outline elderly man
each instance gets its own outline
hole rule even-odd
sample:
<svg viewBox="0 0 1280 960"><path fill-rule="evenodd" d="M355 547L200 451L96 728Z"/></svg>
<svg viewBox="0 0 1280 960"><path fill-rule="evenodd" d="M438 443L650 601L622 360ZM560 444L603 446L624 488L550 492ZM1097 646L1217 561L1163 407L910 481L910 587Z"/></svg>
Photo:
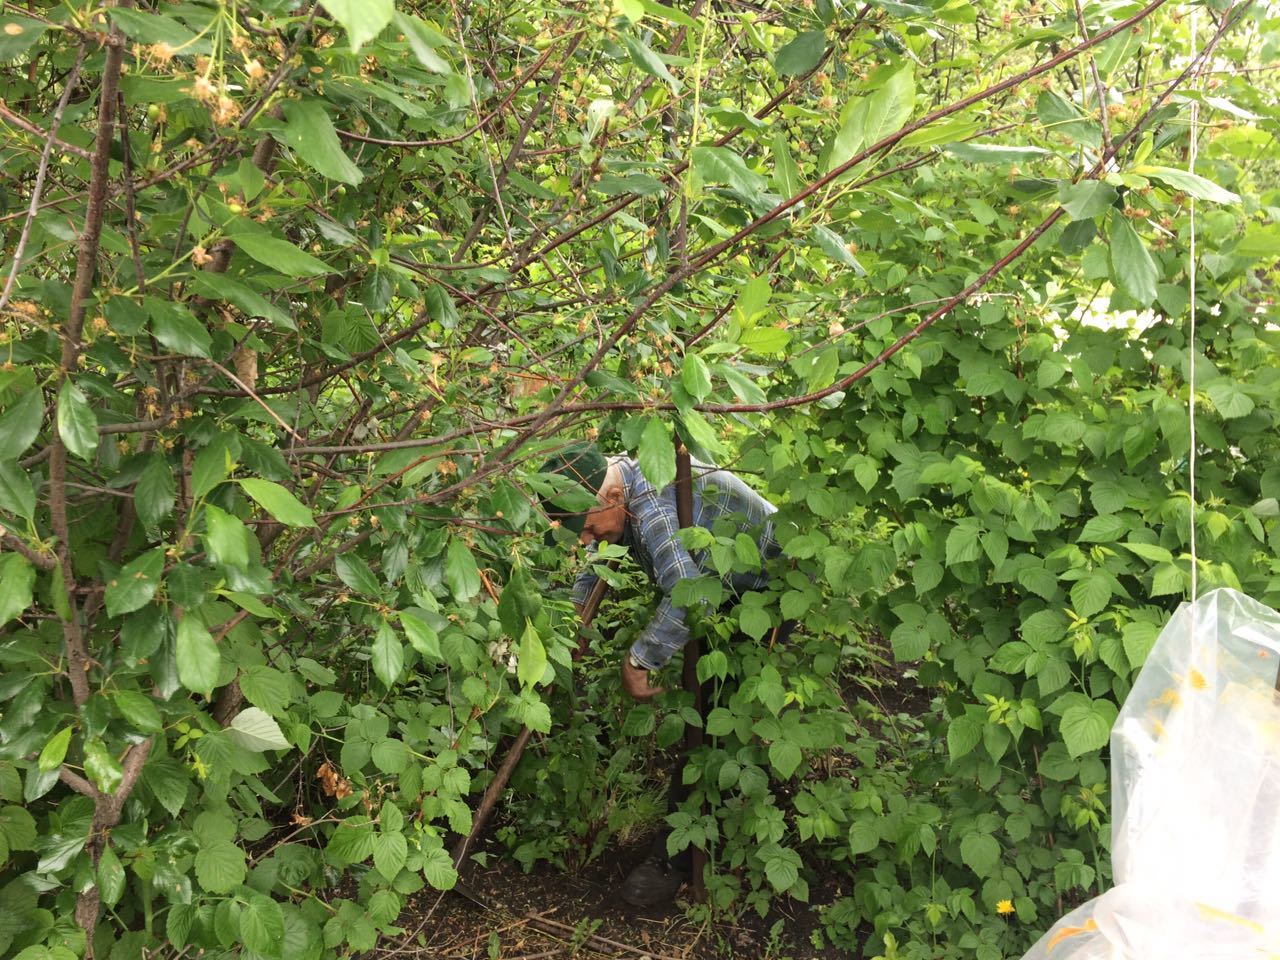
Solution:
<svg viewBox="0 0 1280 960"><path fill-rule="evenodd" d="M574 443L549 460L541 470L575 480L596 497L596 507L580 513L568 513L551 503L543 502L549 519L576 534L583 545L604 542L624 545L661 593L656 611L621 661L621 681L624 692L641 701L663 692L650 683L649 672L662 668L690 639L685 610L672 600L679 582L715 573L708 551L686 549L680 535L674 483L658 490L646 480L636 460L625 456L605 457L594 444ZM695 461L693 465L693 525L732 539L743 533L754 542L759 559L746 570L723 577L732 597L767 587L766 562L779 554L772 518L777 509L733 474ZM624 900L636 906L649 906L672 898L689 873L689 850L668 858L665 830L655 839L650 856L629 874L620 892ZM589 566L576 577L573 594L579 614L598 577ZM668 806L672 811L688 793L679 769L672 775ZM790 633L790 624L784 624L781 633Z"/></svg>

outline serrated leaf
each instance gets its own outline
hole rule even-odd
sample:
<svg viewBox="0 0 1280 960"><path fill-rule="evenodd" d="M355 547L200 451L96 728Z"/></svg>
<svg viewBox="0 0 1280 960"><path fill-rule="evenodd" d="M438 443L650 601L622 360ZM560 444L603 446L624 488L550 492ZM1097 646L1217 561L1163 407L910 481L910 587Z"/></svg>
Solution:
<svg viewBox="0 0 1280 960"><path fill-rule="evenodd" d="M527 622L520 641L518 658L517 677L523 686L529 687L541 681L547 666L547 655L540 636L531 622Z"/></svg>
<svg viewBox="0 0 1280 960"><path fill-rule="evenodd" d="M118 690L112 696L121 715L137 730L144 733L158 733L163 727L162 720L154 699L136 691L130 690Z"/></svg>
<svg viewBox="0 0 1280 960"><path fill-rule="evenodd" d="M335 559L335 570L342 582L352 589L367 596L374 597L382 596L385 590L366 562L355 554L349 553L341 555Z"/></svg>
<svg viewBox="0 0 1280 960"><path fill-rule="evenodd" d="M291 744L286 740L277 722L270 716L258 707L248 707L239 712L233 719L226 730L231 740L244 749L256 752L263 752L267 750L286 750L291 748Z"/></svg>
<svg viewBox="0 0 1280 960"><path fill-rule="evenodd" d="M114 617L135 611L146 605L153 599L163 574L165 551L164 547L157 547L136 558L124 567L106 583L105 600L108 616Z"/></svg>
<svg viewBox="0 0 1280 960"><path fill-rule="evenodd" d="M371 663L375 674L387 688L392 688L403 668L404 660L403 644L389 625L384 620L379 626L370 649Z"/></svg>
<svg viewBox="0 0 1280 960"><path fill-rule="evenodd" d="M221 655L209 632L191 613L187 613L178 624L176 642L176 662L179 680L188 689L209 697L218 680L221 662Z"/></svg>
<svg viewBox="0 0 1280 960"><path fill-rule="evenodd" d="M623 42L633 63L643 71L668 84L673 92L678 92L682 85L678 79L672 75L663 60L641 40L629 33L622 35Z"/></svg>
<svg viewBox="0 0 1280 960"><path fill-rule="evenodd" d="M154 528L161 520L172 512L175 502L175 483L172 470L168 463L160 456L154 456L139 478L134 490L134 504L139 518L147 528Z"/></svg>
<svg viewBox="0 0 1280 960"><path fill-rule="evenodd" d="M33 601L33 590L36 577L36 569L24 557L16 553L11 553L0 558L0 627L19 616L30 607Z"/></svg>
<svg viewBox="0 0 1280 960"><path fill-rule="evenodd" d="M351 49L357 51L366 43L376 38L389 23L394 13L394 0L325 0L324 9L343 26L347 33Z"/></svg>
<svg viewBox="0 0 1280 960"><path fill-rule="evenodd" d="M1000 859L1001 853L998 841L991 835L974 831L967 834L961 839L960 850L962 861L980 877L992 876Z"/></svg>
<svg viewBox="0 0 1280 960"><path fill-rule="evenodd" d="M1071 594L1072 605L1077 615L1086 618L1102 611L1110 601L1113 592L1110 577L1102 571L1094 571L1080 580L1072 587Z"/></svg>
<svg viewBox="0 0 1280 960"><path fill-rule="evenodd" d="M255 893L247 896L239 918L241 940L248 951L266 958L281 958L284 954L284 942L286 930L284 915L281 904L268 896Z"/></svg>
<svg viewBox="0 0 1280 960"><path fill-rule="evenodd" d="M101 740L94 738L86 741L84 745L84 770L91 782L103 793L114 794L121 784L123 777L123 768L116 756L109 752Z"/></svg>
<svg viewBox="0 0 1280 960"><path fill-rule="evenodd" d="M1102 181L1090 179L1074 184L1060 184L1058 195L1059 201L1071 219L1076 221L1095 218L1111 208L1117 197L1117 192L1113 186Z"/></svg>
<svg viewBox="0 0 1280 960"><path fill-rule="evenodd" d="M246 493L275 519L289 526L298 527L316 526L311 510L301 503L289 490L274 482L257 478L245 478L238 481Z"/></svg>
<svg viewBox="0 0 1280 960"><path fill-rule="evenodd" d="M246 868L244 852L235 844L227 842L218 842L203 846L196 854L194 863L196 877L201 886L210 893L217 895L230 893L242 884L245 878Z"/></svg>
<svg viewBox="0 0 1280 960"><path fill-rule="evenodd" d="M212 338L202 322L184 305L165 301L155 297L145 297L144 303L150 317L152 333L160 343L177 353L187 356L211 358Z"/></svg>
<svg viewBox="0 0 1280 960"><path fill-rule="evenodd" d="M435 660L442 660L442 655L439 638L435 629L423 619L407 611L401 611L399 615L400 623L406 634L412 647L420 654Z"/></svg>
<svg viewBox="0 0 1280 960"><path fill-rule="evenodd" d="M408 852L407 841L401 832L379 834L374 841L373 850L374 867L386 880L391 881L398 876L406 861Z"/></svg>
<svg viewBox="0 0 1280 960"><path fill-rule="evenodd" d="M740 156L727 148L700 146L691 151L692 165L704 181L725 184L745 199L756 200L764 191L766 184L762 176L749 168Z"/></svg>
<svg viewBox="0 0 1280 960"><path fill-rule="evenodd" d="M97 868L97 881L102 901L109 907L113 907L118 903L124 892L126 883L126 876L123 866L112 847L108 844L102 852Z"/></svg>
<svg viewBox="0 0 1280 960"><path fill-rule="evenodd" d="M59 436L69 452L83 460L90 460L98 445L97 418L86 397L80 389L68 379L63 382L59 392L56 416Z"/></svg>
<svg viewBox="0 0 1280 960"><path fill-rule="evenodd" d="M799 747L792 741L783 739L774 741L769 747L768 754L770 765L783 780L790 779L802 761L802 753Z"/></svg>
<svg viewBox="0 0 1280 960"><path fill-rule="evenodd" d="M238 518L210 503L205 506L204 516L206 525L205 542L210 559L214 562L242 570L249 565L248 530Z"/></svg>
<svg viewBox="0 0 1280 960"><path fill-rule="evenodd" d="M29 389L0 415L0 460L15 460L28 449L38 434L42 423L43 414L42 393L37 389Z"/></svg>
<svg viewBox="0 0 1280 960"><path fill-rule="evenodd" d="M657 417L649 417L641 437L637 453L638 462L645 477L655 489L661 490L674 481L676 469L674 445L662 420Z"/></svg>
<svg viewBox="0 0 1280 960"><path fill-rule="evenodd" d="M285 100L283 107L286 123L281 139L306 163L323 176L347 184L358 185L365 176L344 151L333 124L320 100L308 98L303 100Z"/></svg>
<svg viewBox="0 0 1280 960"><path fill-rule="evenodd" d="M826 48L826 37L822 31L806 31L800 33L779 50L774 61L774 69L779 75L786 76L802 75L814 69L820 61Z"/></svg>
<svg viewBox="0 0 1280 960"><path fill-rule="evenodd" d="M481 580L479 567L471 550L464 541L458 538L452 538L446 555L445 570L445 578L456 600L460 602L465 602L475 596L481 588Z"/></svg>
<svg viewBox="0 0 1280 960"><path fill-rule="evenodd" d="M1 461L0 466L0 508L10 513L27 520L33 520L36 506L35 493L30 476L16 463L11 461Z"/></svg>
<svg viewBox="0 0 1280 960"><path fill-rule="evenodd" d="M910 118L914 109L915 84L912 69L908 66L890 75L881 86L868 96L851 100L841 112L840 127L831 147L826 166L828 172L843 165L865 148L878 142L901 128Z"/></svg>
<svg viewBox="0 0 1280 960"><path fill-rule="evenodd" d="M684 387L696 401L700 401L710 393L712 386L710 372L705 362L697 354L689 353L684 356L681 375L681 381Z"/></svg>
<svg viewBox="0 0 1280 960"><path fill-rule="evenodd" d="M444 37L432 29L417 16L397 11L394 16L394 21L398 30L404 34L416 58L429 71L439 74L452 74L452 67L436 50L446 42Z"/></svg>
<svg viewBox="0 0 1280 960"><path fill-rule="evenodd" d="M1139 305L1145 307L1150 305L1156 297L1156 287L1160 274L1157 265L1133 226L1122 214L1117 213L1112 216L1109 236L1111 275L1113 283Z"/></svg>
<svg viewBox="0 0 1280 960"><path fill-rule="evenodd" d="M232 233L231 237L239 249L258 262L289 276L302 278L324 276L332 270L327 264L286 240L255 230L241 230Z"/></svg>
<svg viewBox="0 0 1280 960"><path fill-rule="evenodd" d="M1139 165L1133 168L1133 173L1155 180L1171 188L1188 194L1198 199L1221 204L1238 204L1241 199L1237 194L1227 190L1210 180L1186 170L1153 165Z"/></svg>
<svg viewBox="0 0 1280 960"><path fill-rule="evenodd" d="M1108 742L1111 726L1115 718L1115 707L1102 701L1092 701L1088 704L1076 704L1069 707L1063 712L1060 725L1063 741L1070 756L1076 758L1086 753L1101 749Z"/></svg>
<svg viewBox="0 0 1280 960"><path fill-rule="evenodd" d="M46 773L57 770L65 760L73 730L69 726L60 730L49 739L40 752L37 763L40 771Z"/></svg>

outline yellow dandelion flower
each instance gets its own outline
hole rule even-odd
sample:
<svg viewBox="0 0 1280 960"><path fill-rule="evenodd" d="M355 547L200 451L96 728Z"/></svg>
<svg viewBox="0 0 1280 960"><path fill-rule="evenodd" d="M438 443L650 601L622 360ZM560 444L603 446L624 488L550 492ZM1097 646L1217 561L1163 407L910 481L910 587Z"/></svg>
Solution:
<svg viewBox="0 0 1280 960"><path fill-rule="evenodd" d="M1204 690L1207 686L1207 680L1199 670L1192 668L1189 674L1189 681L1192 688L1196 690Z"/></svg>
<svg viewBox="0 0 1280 960"><path fill-rule="evenodd" d="M1008 915L1014 913L1014 907L1012 901L1008 899L1002 899L997 902L996 907L996 912L1001 915Z"/></svg>

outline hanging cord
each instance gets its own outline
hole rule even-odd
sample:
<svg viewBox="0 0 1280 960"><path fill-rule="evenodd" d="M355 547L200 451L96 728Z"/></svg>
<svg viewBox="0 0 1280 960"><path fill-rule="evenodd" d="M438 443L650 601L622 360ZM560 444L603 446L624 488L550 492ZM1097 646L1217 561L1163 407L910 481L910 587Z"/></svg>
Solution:
<svg viewBox="0 0 1280 960"><path fill-rule="evenodd" d="M1188 359L1189 392L1188 403L1189 438L1190 445L1188 463L1189 474L1190 548L1190 599L1193 604L1198 597L1198 572L1196 518L1196 433L1195 410L1196 372L1195 354L1196 318L1196 198L1189 195L1189 322ZM1198 131L1199 101L1192 98L1190 110L1190 141L1188 155L1188 171L1194 175L1198 150ZM1191 57L1193 64L1197 55L1198 6L1191 5Z"/></svg>

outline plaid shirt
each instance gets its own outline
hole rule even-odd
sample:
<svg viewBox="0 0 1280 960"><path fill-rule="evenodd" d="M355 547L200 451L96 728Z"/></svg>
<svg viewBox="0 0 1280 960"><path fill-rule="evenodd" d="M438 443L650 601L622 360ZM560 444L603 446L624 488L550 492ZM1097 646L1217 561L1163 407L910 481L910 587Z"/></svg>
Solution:
<svg viewBox="0 0 1280 960"><path fill-rule="evenodd" d="M689 640L684 609L673 605L672 594L678 581L716 573L706 550L689 553L678 536L679 527L674 483L658 491L645 479L635 459L614 457L611 461L620 467L628 518L621 541L663 594L655 613L630 650L634 658L647 669L660 669ZM693 460L693 524L710 530L719 518L729 518L740 533L746 533L755 539L763 564L780 553L770 518L777 509L733 474ZM724 581L737 594L765 588L769 580L762 567L760 571L730 574ZM588 566L576 577L573 593L575 603L584 603L599 577Z"/></svg>

